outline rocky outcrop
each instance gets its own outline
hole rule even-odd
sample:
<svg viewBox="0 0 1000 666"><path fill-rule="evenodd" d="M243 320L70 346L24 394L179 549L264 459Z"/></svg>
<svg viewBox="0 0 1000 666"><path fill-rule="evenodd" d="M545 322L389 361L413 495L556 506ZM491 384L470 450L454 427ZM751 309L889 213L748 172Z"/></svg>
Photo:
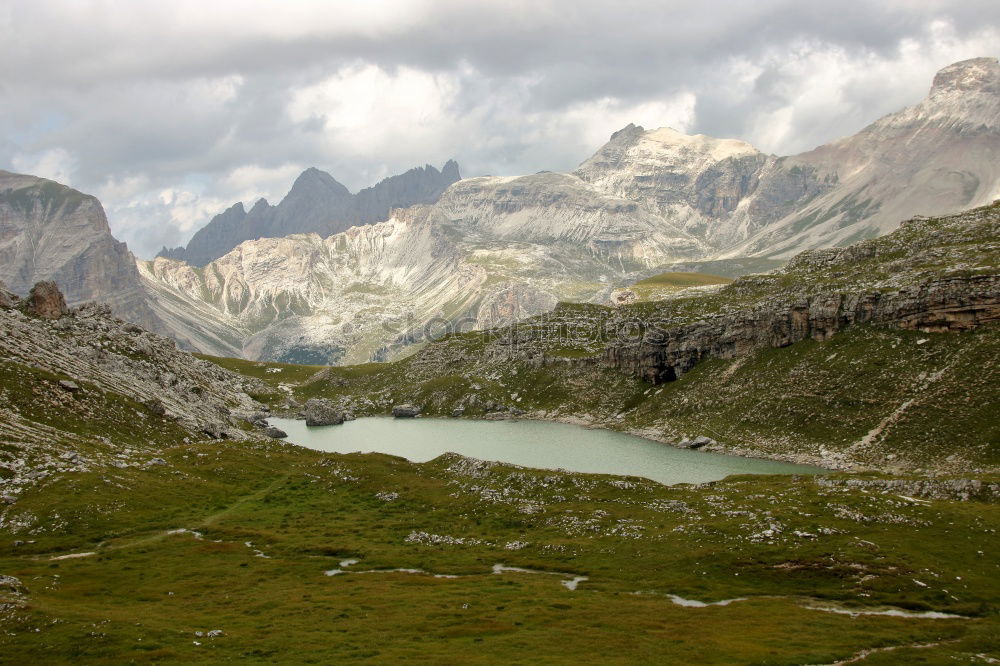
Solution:
<svg viewBox="0 0 1000 666"><path fill-rule="evenodd" d="M168 419L191 433L212 432L213 436L242 440L254 436L243 428L245 416L262 408L248 393L267 393L267 388L261 382L236 375L177 349L174 342L113 317L106 305L88 304L73 309L58 318L36 316L20 311L31 307L30 300L16 307L0 308L0 365L5 372L21 373L20 368L30 368L41 372L46 384L35 388L40 401L50 391L54 415L61 408L58 393L89 396L96 400L103 395L121 396L134 402L141 413L135 417ZM58 433L51 427L50 413L39 419L38 414L12 411L4 399L0 421L0 441L48 445ZM48 284L35 289L36 296L45 291L43 312L53 315L60 310L61 295ZM0 392L14 388L3 385ZM73 439L78 434L62 433Z"/></svg>
<svg viewBox="0 0 1000 666"><path fill-rule="evenodd" d="M311 399L306 402L304 413L307 426L319 426L340 425L344 423L345 419L344 413L335 405L330 401L323 399Z"/></svg>
<svg viewBox="0 0 1000 666"><path fill-rule="evenodd" d="M979 276L936 280L890 292L825 293L785 302L767 302L747 312L708 318L693 324L678 327L658 326L654 321L638 343L609 344L603 357L605 363L655 384L676 379L706 358L731 359L761 347L783 347L805 339L825 340L847 327L867 323L891 325L906 329L933 332L965 331L990 322L1000 321L1000 276Z"/></svg>
<svg viewBox="0 0 1000 666"><path fill-rule="evenodd" d="M46 319L58 319L69 312L64 296L53 281L45 281L34 284L25 302L25 311L29 314Z"/></svg>
<svg viewBox="0 0 1000 666"><path fill-rule="evenodd" d="M125 244L114 240L101 204L96 198L46 179L0 171L0 278L12 292L24 296L36 282L51 281L57 283L70 307L91 301L107 303L116 315L152 329L162 326L145 302L145 293L133 257Z"/></svg>
<svg viewBox="0 0 1000 666"><path fill-rule="evenodd" d="M245 241L263 238L276 238L295 234L314 233L323 238L355 226L386 220L393 208L435 203L448 186L460 179L457 163L449 160L440 171L430 165L412 169L403 174L387 178L375 185L353 194L329 174L315 168L307 169L297 178L289 192L277 206L272 206L264 199L259 200L248 213L240 202L214 218L194 235L186 248L163 249L157 256L184 261L192 266L201 267L225 255Z"/></svg>
<svg viewBox="0 0 1000 666"><path fill-rule="evenodd" d="M6 285L0 280L0 308L5 309L15 307L19 300L18 296L7 290Z"/></svg>
<svg viewBox="0 0 1000 666"><path fill-rule="evenodd" d="M407 403L393 406L392 411L392 415L396 418L416 418L422 411L420 407L412 404Z"/></svg>

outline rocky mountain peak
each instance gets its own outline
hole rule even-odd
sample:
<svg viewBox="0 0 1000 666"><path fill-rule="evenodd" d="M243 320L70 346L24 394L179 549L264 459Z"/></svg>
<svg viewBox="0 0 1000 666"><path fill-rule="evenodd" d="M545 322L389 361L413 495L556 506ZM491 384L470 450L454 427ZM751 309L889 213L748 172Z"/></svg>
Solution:
<svg viewBox="0 0 1000 666"><path fill-rule="evenodd" d="M337 181L328 173L314 167L309 167L298 176L286 197L286 199L302 196L311 196L320 195L326 197L348 197L352 195L346 187Z"/></svg>
<svg viewBox="0 0 1000 666"><path fill-rule="evenodd" d="M645 131L642 126L638 126L633 123L629 123L628 125L612 134L609 140L611 142L619 142L628 141L640 137Z"/></svg>
<svg viewBox="0 0 1000 666"><path fill-rule="evenodd" d="M461 177L460 175L458 163L453 159L449 159L442 168L441 173L445 180L453 182L459 181Z"/></svg>
<svg viewBox="0 0 1000 666"><path fill-rule="evenodd" d="M980 57L954 63L940 70L934 78L931 90L931 95L946 92L977 92L1000 93L1000 63L997 58L989 57Z"/></svg>
<svg viewBox="0 0 1000 666"><path fill-rule="evenodd" d="M264 199L259 199L247 213L239 203L213 218L207 225L196 232L186 247L161 250L158 256L180 260L199 267L223 256L246 240L281 237L303 233L316 233L325 238L354 226L366 225L386 220L392 208L434 203L449 186L461 178L458 164L450 159L439 171L431 165L411 169L403 174L388 177L375 185L353 194L328 173L314 167L308 168L299 175L288 192L277 206L272 206Z"/></svg>

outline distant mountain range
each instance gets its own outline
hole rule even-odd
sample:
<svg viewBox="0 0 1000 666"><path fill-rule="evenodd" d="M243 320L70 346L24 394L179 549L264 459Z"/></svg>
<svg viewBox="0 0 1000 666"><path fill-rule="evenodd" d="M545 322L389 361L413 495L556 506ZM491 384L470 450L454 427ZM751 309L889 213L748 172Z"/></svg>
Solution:
<svg viewBox="0 0 1000 666"><path fill-rule="evenodd" d="M457 165L411 171L353 196L325 173L307 170L278 207L260 201L247 213L240 204L214 219L186 248L138 265L139 283L130 275L128 288L141 291L164 332L203 352L259 359L337 363L388 359L420 342L426 325L486 328L545 311L560 300L606 302L612 289L657 272L713 265L712 271L730 276L779 264L803 249L844 245L887 233L909 216L945 214L989 203L1000 196L1000 65L995 58L979 58L950 65L938 73L927 97L918 104L880 119L858 133L793 157L767 156L745 142L628 125L573 172L458 180ZM0 183L0 251L11 245L21 248L1 267L0 278L14 285L28 284L20 271L48 280L49 259L33 260L27 239L42 233L32 225L54 224L49 217L23 218L25 208L1 203L17 196ZM63 240L103 248L91 257L83 247L63 252L82 257L77 276L98 275L114 251L104 222L104 236ZM427 204L410 205L422 195Z"/></svg>
<svg viewBox="0 0 1000 666"><path fill-rule="evenodd" d="M353 194L329 174L316 168L307 169L297 178L289 192L277 206L272 206L264 199L258 200L248 213L240 201L214 218L193 236L187 246L171 249L163 248L158 256L181 260L194 266L202 266L226 254L244 241L265 238L276 238L301 233L314 233L326 237L353 227L386 220L392 208L435 202L449 186L460 179L458 164L451 159L439 171L431 165L411 169L403 174L386 178L375 185Z"/></svg>

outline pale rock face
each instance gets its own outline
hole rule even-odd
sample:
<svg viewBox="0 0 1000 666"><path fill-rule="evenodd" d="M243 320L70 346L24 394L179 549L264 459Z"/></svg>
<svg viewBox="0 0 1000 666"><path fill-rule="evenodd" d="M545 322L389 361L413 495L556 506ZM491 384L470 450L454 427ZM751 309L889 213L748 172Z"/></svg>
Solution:
<svg viewBox="0 0 1000 666"><path fill-rule="evenodd" d="M434 209L442 217L452 222L466 236L503 242L566 243L581 246L593 254L614 257L616 261L649 267L671 258L680 259L704 255L706 247L685 231L659 218L634 201L611 195L595 189L573 174L542 173L511 178L489 177L466 179L449 188Z"/></svg>
<svg viewBox="0 0 1000 666"><path fill-rule="evenodd" d="M636 204L594 192L572 175L545 174L517 179L482 178L463 181L450 189L436 206L397 210L389 221L351 229L324 239L314 234L248 241L201 270L165 257L138 264L152 297L151 305L178 338L209 353L312 363L355 363L393 358L412 344L443 333L492 327L551 309L558 300L604 300L614 283L652 266L663 257L683 258L704 252L702 246L680 230L659 228L655 216L636 214Z"/></svg>
<svg viewBox="0 0 1000 666"><path fill-rule="evenodd" d="M125 244L115 240L111 234L103 208L97 199L55 182L32 176L0 171L0 278L12 292L25 297L36 282L55 281L71 307L89 301L99 301L109 304L117 316L151 327L160 325L145 303L145 296L133 257Z"/></svg>
<svg viewBox="0 0 1000 666"><path fill-rule="evenodd" d="M325 240L314 234L244 242L231 253L199 270L177 261L161 258L138 264L153 294L152 307L196 347L230 355L321 363L367 361L382 345L389 344L415 324L435 316L451 300L460 308L468 291L483 279L479 271L461 268L427 220L427 210L412 209L380 224L354 228Z"/></svg>
<svg viewBox="0 0 1000 666"><path fill-rule="evenodd" d="M939 72L928 96L918 104L885 117L856 134L796 156L784 158L763 155L744 142L686 135L664 128L648 131L631 125L612 136L608 143L574 173L601 191L634 201L707 244L714 258L749 256L787 258L804 249L843 245L887 233L914 214L943 214L986 204L1000 195L1000 66L995 58L979 58L950 65Z"/></svg>
<svg viewBox="0 0 1000 666"><path fill-rule="evenodd" d="M945 214L988 204L1000 196L1000 65L995 58L979 58L949 65L938 73L928 96L918 104L880 119L858 133L786 160L785 167L808 170L825 183L835 183L827 191L740 244L725 250L723 256L756 255L787 258L804 249L846 245L856 240L883 235L895 229L901 221L915 215Z"/></svg>
<svg viewBox="0 0 1000 666"><path fill-rule="evenodd" d="M745 239L750 232L774 218L774 213L758 204L767 200L769 193L760 193L760 181L777 170L777 160L760 152L743 141L713 138L702 135L688 136L666 127L647 131L640 127L630 125L613 135L610 141L573 173L597 189L640 204L667 224L678 227L702 242L707 256L714 249ZM790 178L776 178L773 189L780 190L783 201L800 199L812 192L811 184L791 173Z"/></svg>

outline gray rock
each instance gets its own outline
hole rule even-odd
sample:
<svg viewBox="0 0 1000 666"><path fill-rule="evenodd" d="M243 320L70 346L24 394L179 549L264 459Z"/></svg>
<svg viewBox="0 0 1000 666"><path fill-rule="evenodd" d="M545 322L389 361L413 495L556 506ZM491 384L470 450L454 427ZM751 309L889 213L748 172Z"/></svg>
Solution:
<svg viewBox="0 0 1000 666"><path fill-rule="evenodd" d="M699 449L709 445L714 445L718 443L714 439L704 436L699 436L692 439L684 438L676 445L681 448L694 449Z"/></svg>
<svg viewBox="0 0 1000 666"><path fill-rule="evenodd" d="M339 425L345 422L344 414L334 404L327 400L323 399L311 399L306 403L305 410L306 426L318 426Z"/></svg>
<svg viewBox="0 0 1000 666"><path fill-rule="evenodd" d="M422 411L420 407L408 403L394 406L392 409L392 415L397 418L413 418L419 415Z"/></svg>
<svg viewBox="0 0 1000 666"><path fill-rule="evenodd" d="M3 281L0 281L0 308L9 309L15 307L18 303L19 299L16 295L8 291Z"/></svg>
<svg viewBox="0 0 1000 666"><path fill-rule="evenodd" d="M7 575L0 575L0 589L20 594L27 592L27 590L21 581L15 577Z"/></svg>
<svg viewBox="0 0 1000 666"><path fill-rule="evenodd" d="M75 382L68 380L59 380L59 386L65 390L74 393L80 390L80 387Z"/></svg>
<svg viewBox="0 0 1000 666"><path fill-rule="evenodd" d="M95 198L47 179L0 170L0 208L3 212L5 241L0 248L0 280L6 281L8 290L24 296L36 282L49 281L57 283L70 307L96 300L110 304L117 315L138 323L149 329L162 330L163 325L149 307L135 258L124 244L113 238L100 202ZM63 313L57 300L51 313Z"/></svg>
<svg viewBox="0 0 1000 666"><path fill-rule="evenodd" d="M267 415L262 412L256 412L248 417L247 416L247 421L253 425L260 427L267 427Z"/></svg>
<svg viewBox="0 0 1000 666"><path fill-rule="evenodd" d="M280 429L276 427L272 426L268 426L263 431L265 435L271 438L276 439L283 439L287 437L287 433Z"/></svg>
<svg viewBox="0 0 1000 666"><path fill-rule="evenodd" d="M153 466L165 466L169 464L165 459L157 457L153 457L148 463L148 465Z"/></svg>
<svg viewBox="0 0 1000 666"><path fill-rule="evenodd" d="M465 411L465 408L460 407L453 410L452 409L451 415L452 417L457 418L463 416Z"/></svg>
<svg viewBox="0 0 1000 666"><path fill-rule="evenodd" d="M158 398L152 398L143 403L153 415L163 417L166 413L166 409L162 401Z"/></svg>
<svg viewBox="0 0 1000 666"><path fill-rule="evenodd" d="M224 426L218 423L209 423L201 426L201 432L217 440L228 439L229 437Z"/></svg>

